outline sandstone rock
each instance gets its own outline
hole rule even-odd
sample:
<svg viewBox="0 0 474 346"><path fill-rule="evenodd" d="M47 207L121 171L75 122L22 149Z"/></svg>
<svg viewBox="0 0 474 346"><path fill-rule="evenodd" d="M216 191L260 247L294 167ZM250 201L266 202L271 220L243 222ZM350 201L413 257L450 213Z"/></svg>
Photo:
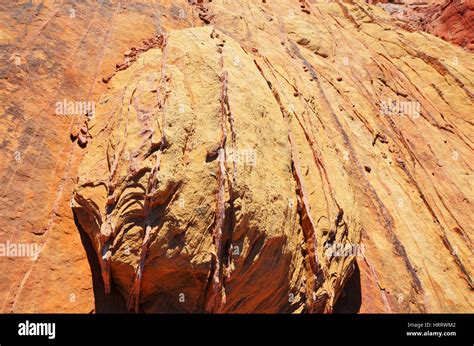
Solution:
<svg viewBox="0 0 474 346"><path fill-rule="evenodd" d="M111 100L95 120L94 146L83 162L75 198L79 220L94 240L107 227L111 236L95 243L98 254L111 248L111 263L103 263L106 278L134 303L132 308L147 311L277 312L286 311L331 312L354 267L354 257L330 257L326 250L338 244L355 244L370 249L358 262L367 276L363 289L371 289L370 279L380 287L378 306L362 305L364 311L437 311L444 302L434 299L427 303L428 296L435 290L431 280L445 281L419 269L423 262L414 251L411 226L401 221L409 219L417 228L440 235L437 251L450 251L443 239L469 251L461 240L449 235L449 227L436 216L436 227L426 226L433 217L431 204L437 204L435 195L427 199L431 186L422 181L430 179L409 159L416 149L400 137L400 128L422 141L417 130L408 127L398 98L420 102L423 109L418 125L426 131L443 131L435 125L442 116L429 105L435 102L446 111L450 101L439 103L437 93L426 86L423 95L409 85L422 83L399 62L401 49L408 50L403 37L410 34L410 41L433 45L441 44L418 33L409 34L392 27L393 51L385 58L376 58L376 52L384 47L372 37L387 37L383 13L356 5L333 5L317 6L322 11L335 11L342 19L351 16L357 27L370 33L371 37L351 35L351 44L344 35L354 25L338 26L337 21L321 24L319 38L310 39L316 22L305 13L282 22L286 39L283 46L268 44L268 38L240 36L240 31L220 32L227 15L213 17L214 28L169 31L167 45L161 50L150 50L112 80L112 88L105 98ZM439 61L439 50L425 47L423 52L410 48L411 62L436 79L457 73ZM255 148L259 160L255 167L235 161L234 152ZM396 118L380 117L377 100L396 99ZM119 114L125 106L129 109L128 117L120 116L116 127L104 132L103 114ZM377 95L363 97L364 89L355 75L371 84L375 78L383 81ZM374 156L391 137L394 166ZM138 177L129 174L128 163L120 158L123 152L134 152L138 159ZM143 86L145 77L153 73L159 74L157 99ZM425 205L426 219L409 215L416 209L396 207L401 197L404 203ZM404 288L381 272L378 265L389 266L410 285ZM331 81L331 76L349 83L352 94L346 95ZM149 140L153 133L167 140L168 146L152 146ZM449 271L454 277L469 259L465 257ZM150 113L155 122L141 122L139 113ZM208 11L220 15L220 5L208 4ZM466 108L457 112L466 117L473 104L467 99ZM444 84L445 90L463 88L456 82L453 76L453 84ZM279 253L280 261L269 261L268 251ZM226 38L224 43L215 50L214 37ZM376 169L392 183L379 183ZM466 285L460 289L469 292L470 274L465 271ZM249 126L258 113L258 132ZM353 57L344 74L344 56ZM401 77L386 74L386 69L398 70ZM396 177L405 175L409 180L401 186ZM334 102L343 113L350 112L347 117L336 114ZM107 149L109 138L115 138L113 150ZM410 179L420 173L424 177L420 183ZM179 114L180 103L191 111ZM279 231L266 227L271 219ZM372 163L370 167L358 164L362 159ZM370 207L354 209L354 202ZM112 169L102 164L107 156ZM231 254L234 248L240 250L237 258ZM398 189L406 192L392 199ZM377 70L368 64L375 58ZM278 188L268 189L265 184L269 182ZM124 255L126 248L133 249L130 255ZM99 181L108 182L104 191ZM450 214L438 209L445 219ZM180 293L186 297L185 302L179 301ZM459 132L463 123L455 122ZM265 145L263 139L277 144ZM421 193L412 195L413 187Z"/></svg>
<svg viewBox="0 0 474 346"><path fill-rule="evenodd" d="M472 24L474 21L474 0L431 0L426 2L408 1L400 1L397 5L389 4L384 1L381 2L380 6L386 9L398 22L400 26L412 31L415 30L421 30L430 33L450 42L452 42L464 48L469 51L474 51L474 34L472 28Z"/></svg>
<svg viewBox="0 0 474 346"><path fill-rule="evenodd" d="M431 8L427 12L423 11L424 17L424 30L437 36L466 48L467 50L474 51L474 31L471 24L474 23L474 0L446 0L443 4L439 4Z"/></svg>
<svg viewBox="0 0 474 346"><path fill-rule="evenodd" d="M191 23L173 21L170 12L175 5L187 9L186 1L162 1L134 0L133 5L123 8L115 1L98 2L89 0L71 3L53 1L31 2L3 2L0 6L0 40L2 44L0 76L0 130L1 134L0 165L0 183L2 190L0 197L0 242L37 245L41 250L35 261L28 257L0 258L0 308L2 312L62 312L121 311L121 296L112 291L110 296L104 296L101 280L96 274L96 262L87 235L79 232L70 206L73 187L77 176L77 168L84 150L70 140L71 126L79 114L64 116L55 113L55 103L61 101L97 101L108 85L99 82L102 77L112 75L116 63L122 61L123 53L133 46L156 35L161 25L168 28L185 27ZM70 16L71 5L75 10L75 17Z"/></svg>
<svg viewBox="0 0 474 346"><path fill-rule="evenodd" d="M151 312L473 312L471 171L474 62L471 53L428 34L403 30L382 9L361 3L269 2L209 2L143 2L121 12L108 2L95 18L96 3L82 2L78 5L85 15L69 26L57 7L40 8L40 20L20 25L10 18L15 5L3 5L1 29L22 42L29 60L40 59L44 65L32 63L29 70L16 67L2 82L1 106L7 116L2 119L2 197L1 239L42 243L37 261L17 259L0 262L5 277L0 283L4 312L110 311L124 309ZM69 141L70 119L47 115L39 132L25 117L39 107L47 109L65 94L68 99L95 99L97 108L89 124L85 151ZM60 48L36 52L27 43L33 38ZM187 10L185 19L172 16L174 5ZM73 62L65 58L81 42ZM27 33L25 38L13 36L8 29ZM105 76L112 76L108 83L97 83ZM48 77L30 83L38 74ZM81 241L77 228L86 232ZM75 225L70 206L78 217ZM72 206L70 198L77 178ZM158 8L165 14L154 18ZM19 47L8 46L9 54ZM354 305L347 301L360 296ZM97 44L97 32L104 38ZM296 43L305 37L307 45ZM37 210L32 216L25 208Z"/></svg>
<svg viewBox="0 0 474 346"><path fill-rule="evenodd" d="M77 126L75 124L72 129L70 134L71 138L73 141L77 138L79 134L79 130Z"/></svg>
<svg viewBox="0 0 474 346"><path fill-rule="evenodd" d="M85 147L88 141L86 136L82 134L79 134L78 138L78 142L81 147Z"/></svg>

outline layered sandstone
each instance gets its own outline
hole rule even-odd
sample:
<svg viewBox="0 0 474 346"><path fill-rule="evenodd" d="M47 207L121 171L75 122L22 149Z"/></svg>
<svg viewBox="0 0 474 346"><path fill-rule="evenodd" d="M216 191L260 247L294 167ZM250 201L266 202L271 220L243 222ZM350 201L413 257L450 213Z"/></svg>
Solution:
<svg viewBox="0 0 474 346"><path fill-rule="evenodd" d="M280 1L161 2L159 19L149 1L121 9L104 5L105 14L118 17L109 31L102 27L107 21L103 14L93 23L108 43L100 55L86 24L83 31L71 27L71 33L92 45L75 63L58 72L57 79L76 75L78 86L62 83L58 94L49 91L58 80L43 79L46 97L24 80L2 79L7 91L1 109L11 116L34 110L35 102L48 107L65 97L96 100L95 116L70 122L45 112L42 130L31 133L22 119L4 121L3 130L11 123L24 131L5 131L3 181L13 180L2 196L5 212L2 239L40 242L43 248L38 258L1 261L8 279L2 282L3 311L82 311L114 309L153 312L473 312L472 287L472 132L474 61L471 53L431 35L400 29L383 9L362 3L327 3ZM15 168L10 157L25 143L38 152ZM360 251L339 257L333 250L347 245ZM89 265L82 246L89 250L89 263L96 263L93 293ZM24 108L14 107L26 93L17 85L31 89L31 99L24 99ZM69 302L66 292L79 292L80 307ZM51 165L39 165L48 152L58 156ZM61 47L46 61L63 62ZM24 215L31 202L37 204L35 218ZM92 79L94 88L85 93L80 86ZM38 73L52 74L55 69L49 65ZM113 304L103 298L104 292L113 296ZM1 36L16 39L5 29ZM53 29L49 35L67 36ZM84 232L82 245L77 232ZM78 220L74 224L71 206Z"/></svg>
<svg viewBox="0 0 474 346"><path fill-rule="evenodd" d="M468 51L474 51L474 0L447 0L445 3L438 4L426 11L421 11L423 26L424 30L437 36L466 48Z"/></svg>
<svg viewBox="0 0 474 346"><path fill-rule="evenodd" d="M474 0L444 0L414 1L405 1L395 4L382 2L379 6L387 10L399 25L409 30L418 30L430 33L450 42L452 42L464 48L469 51L474 51Z"/></svg>
<svg viewBox="0 0 474 346"><path fill-rule="evenodd" d="M84 251L90 247L87 235L78 232L71 206L71 199L79 162L84 150L69 138L82 114L56 114L56 102L96 102L107 87L101 80L113 72L127 50L154 36L161 26L168 28L184 28L193 25L194 19L190 13L180 19L179 8L187 9L185 1L144 1L104 1L99 5L97 1L68 2L64 1L23 1L2 3L0 14L0 91L0 142L0 200L0 243L30 244L40 247L40 254L34 258L18 257L0 258L0 272L4 273L0 282L0 309L5 312L60 312L123 311L115 299L104 295L100 277L94 274L98 264L92 251ZM112 295L120 301L121 296Z"/></svg>
<svg viewBox="0 0 474 346"><path fill-rule="evenodd" d="M467 128L473 97L461 78L470 83L472 57L438 40L396 30L384 20L384 15L373 8L338 4L301 6L301 11L279 6L288 16L275 15L271 5L261 5L248 13L240 7L213 3L204 8L213 15L212 27L163 32L159 46L141 55L127 70L117 72L101 102L91 129L92 143L80 168L75 200L80 222L93 239L100 258L105 286L116 285L127 300L131 309L147 311L273 312L284 311L332 311L343 284L349 277L355 257L329 257L324 250L334 243L360 244L359 230L365 230L362 242L368 249L361 265L379 287L383 309L390 311L420 311L441 310L446 301L436 297L445 277L464 275L465 285L450 287L470 305L471 265L468 232L469 208L453 210L445 205L450 199L469 204L468 195L452 191L452 186L466 186L458 190L467 192L470 184L463 176L467 162L459 162L459 175L450 175L457 163L448 150L444 159L429 149L434 139L464 148L470 156ZM407 43L420 41L442 46L453 54L464 54L468 63L462 76L446 62L442 64L436 48L420 50ZM387 100L419 104L415 114L381 114L381 104ZM444 252L441 267L425 265L431 248L417 251L425 242L432 242L433 256ZM371 262L390 262L397 276L381 274ZM254 161L236 158L241 152L253 152ZM431 179L443 179L445 184L433 185ZM442 269L450 257L452 269ZM431 84L426 84L423 73L430 75ZM245 12L241 19L232 14Z"/></svg>

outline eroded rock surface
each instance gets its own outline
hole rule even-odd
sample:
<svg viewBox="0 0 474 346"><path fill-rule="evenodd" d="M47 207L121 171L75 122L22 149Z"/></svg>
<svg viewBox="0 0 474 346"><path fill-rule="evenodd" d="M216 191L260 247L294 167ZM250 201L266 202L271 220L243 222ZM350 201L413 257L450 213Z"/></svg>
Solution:
<svg viewBox="0 0 474 346"><path fill-rule="evenodd" d="M471 52L474 51L474 0L447 0L443 3L430 7L426 10L420 10L419 15L421 19L423 30L449 41L464 47Z"/></svg>
<svg viewBox="0 0 474 346"><path fill-rule="evenodd" d="M265 64L264 60L248 54L234 39L210 27L170 32L161 37L162 46L144 53L127 70L117 73L110 82L110 90L102 99L90 131L93 142L80 168L75 198L77 214L82 225L95 241L96 250L102 257L103 278L107 285L117 285L132 309L148 311L270 312L307 310L316 312L331 311L343 283L351 272L354 257L324 257L324 243L336 240L350 244L359 242L359 230L350 214L336 220L337 208L333 210L323 203L320 212L310 212L309 194L324 196L323 185L306 186L308 167L300 162L301 151L289 125L292 115L267 77L259 64Z"/></svg>
<svg viewBox="0 0 474 346"><path fill-rule="evenodd" d="M398 29L382 9L360 4L313 4L305 2L296 8L291 2L231 4L215 1L198 5L206 27L164 31L157 39L161 44L141 54L137 60L111 78L90 129L92 141L80 168L74 207L81 224L93 240L101 265L106 288L116 286L127 300L129 309L137 311L240 312L332 312L355 267L359 276L362 301L357 310L379 312L472 311L471 176L471 146L473 55L432 36ZM359 256L338 256L329 252L342 244L364 249ZM451 57L457 55L463 63L454 65Z"/></svg>
<svg viewBox="0 0 474 346"><path fill-rule="evenodd" d="M95 274L96 261L92 252L86 253L89 241L87 235L79 234L71 207L71 200L79 163L84 151L78 144L79 140L71 141L71 135L79 134L84 114L57 114L56 107L57 102L96 102L108 87L101 80L113 73L117 63L123 63L123 54L133 47L142 47L142 41L154 37L160 28L183 28L195 25L191 12L181 19L179 9L189 9L186 1L101 1L90 0L77 2L47 0L4 2L0 5L0 124L0 245L12 244L39 247L39 256L28 257L22 256L0 257L0 311L5 312L68 312L115 311L115 299L102 295L101 278ZM84 135L80 142L88 145L88 138Z"/></svg>
<svg viewBox="0 0 474 346"><path fill-rule="evenodd" d="M385 9L400 26L409 30L418 30L427 32L437 36L447 41L452 42L464 48L469 51L474 51L474 0L447 0L413 1L407 0L396 4L383 2L378 5Z"/></svg>
<svg viewBox="0 0 474 346"><path fill-rule="evenodd" d="M405 31L383 9L362 3L318 3L314 1L173 1L94 2L32 2L3 4L0 14L1 72L0 110L1 148L0 242L37 244L40 250L35 257L0 257L0 297L2 312L91 312L96 311L201 312L473 312L472 253L472 131L474 63L472 54L431 34ZM56 101L95 101L95 117L55 115ZM356 251L347 256L338 252L345 244Z"/></svg>

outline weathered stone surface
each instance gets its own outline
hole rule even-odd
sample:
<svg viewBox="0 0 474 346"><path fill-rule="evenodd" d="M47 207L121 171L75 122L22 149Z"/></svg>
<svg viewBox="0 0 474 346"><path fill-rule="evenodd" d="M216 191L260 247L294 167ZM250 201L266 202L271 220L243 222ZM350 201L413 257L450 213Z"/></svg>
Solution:
<svg viewBox="0 0 474 346"><path fill-rule="evenodd" d="M177 8L186 6L184 1L135 1L131 2L105 1L99 6L97 0L75 2L55 1L29 1L5 2L0 5L0 133L0 243L28 244L42 246L36 261L26 257L0 257L0 310L6 312L73 312L110 311L109 297L103 297L100 278L90 274L96 259L87 256L83 246L88 242L87 236L79 236L70 203L78 166L83 150L76 141L71 143L70 133L80 114L56 114L56 103L64 101L96 101L108 88L100 79L113 73L117 62L122 62L124 52L155 35L162 25L168 28L182 28L192 25L191 16L183 19L178 18Z"/></svg>
<svg viewBox="0 0 474 346"><path fill-rule="evenodd" d="M206 5L206 13L213 13L212 27L166 32L167 44L143 54L126 70L115 73L91 129L94 142L82 164L75 196L80 223L95 240L97 252L110 259L103 260L104 279L117 287L130 302L130 308L146 311L230 311L234 312L331 311L351 270L354 257L329 259L325 250L332 243L359 244L359 230L364 230L362 243L368 252L358 264L377 286L378 307L367 306L367 311L439 311L472 308L469 298L471 281L470 245L461 236L469 226L465 211L446 207L450 200L468 201L466 195L451 188L469 183L463 177L463 163L453 159L450 150L429 151L435 137L442 149L445 140L471 156L465 132L473 97L461 79L469 83L472 75L472 57L449 45L417 33L408 33L389 25L383 13L372 7L345 4L307 5L313 11L295 11L290 4L263 5L252 15L239 6L216 3ZM390 100L417 104L416 114L380 115L381 103ZM444 58L436 47L465 56L466 64L462 73L437 59ZM465 283L449 287L459 299L457 305L439 297L439 288L464 275ZM232 152L255 151L256 163L233 161ZM440 252L451 259L451 265L433 260ZM372 295L373 285L365 281L363 297ZM449 171L459 164L459 174L452 175L442 169L447 164ZM431 184L437 176L450 183ZM421 253L417 249L427 242L432 244ZM241 250L238 256L232 255L233 246ZM398 275L386 275L385 266ZM274 16L277 10L290 16ZM244 12L241 19L232 15ZM179 301L182 292L186 302Z"/></svg>
<svg viewBox="0 0 474 346"><path fill-rule="evenodd" d="M447 41L452 42L464 48L469 51L474 51L474 32L473 28L474 18L474 0L431 0L427 1L409 0L405 0L395 4L384 1L380 2L380 6L388 11L396 22L402 27L412 31L417 30L428 32L441 38Z"/></svg>
<svg viewBox="0 0 474 346"><path fill-rule="evenodd" d="M114 308L151 312L442 312L473 312L472 271L472 131L474 63L472 54L429 34L402 30L383 9L358 2L321 4L312 1L282 2L161 2L161 6L149 2L116 8L106 5L94 23L108 45L100 55L96 35L87 36L74 65L66 65L66 49L59 44L47 61L65 66L59 70L51 65L38 72L46 77L36 86L12 74L3 79L2 110L9 118L2 118L3 146L2 239L46 244L37 260L2 259L0 264L7 278L0 285L5 311L103 311ZM13 118L64 98L83 100L92 80L91 98L96 101L95 115L88 123L87 134L81 133L81 124L44 112L46 130L35 132L28 121ZM99 260L103 274L92 283L89 266L75 225L85 230L84 245L91 244L90 263ZM33 25L15 23L17 31L2 27L2 36L12 46L20 29ZM329 256L343 244L355 247L359 256ZM33 142L19 168L15 168L14 152ZM70 140L73 123L78 135L88 135L85 149ZM83 31L70 27L69 43L78 44L87 27ZM54 42L67 35L54 29L41 39ZM62 83L56 96L57 82L73 74L76 83ZM79 223L75 224L69 207L74 182L73 205ZM109 37L106 24L113 12L117 16ZM159 29L149 15L159 8ZM52 15L52 23L59 26L66 19ZM79 303L71 304L69 294L76 291ZM84 3L84 13L92 12L92 3ZM101 296L110 290L113 303ZM53 14L47 6L39 15Z"/></svg>
<svg viewBox="0 0 474 346"><path fill-rule="evenodd" d="M446 0L444 3L433 6L424 11L420 11L420 16L422 16L423 29L428 32L449 41L464 47L471 52L474 51L474 32L473 28L474 18L474 0Z"/></svg>

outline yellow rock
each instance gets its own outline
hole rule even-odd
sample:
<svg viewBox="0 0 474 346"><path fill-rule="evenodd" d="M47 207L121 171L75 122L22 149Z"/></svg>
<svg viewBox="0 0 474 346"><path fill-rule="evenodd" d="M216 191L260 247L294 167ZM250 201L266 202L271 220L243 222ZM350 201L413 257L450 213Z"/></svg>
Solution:
<svg viewBox="0 0 474 346"><path fill-rule="evenodd" d="M265 4L215 1L209 4L205 19L214 25L167 31L164 46L143 52L127 69L115 73L88 129L93 139L80 168L74 207L80 223L93 240L99 258L110 252L101 262L104 281L120 290L132 309L149 312L322 312L343 311L380 312L473 311L472 286L472 235L471 176L474 61L471 54L431 36L403 31L388 23L385 13L363 4L313 4L304 13L292 1ZM454 65L448 61L455 55L462 64Z"/></svg>

